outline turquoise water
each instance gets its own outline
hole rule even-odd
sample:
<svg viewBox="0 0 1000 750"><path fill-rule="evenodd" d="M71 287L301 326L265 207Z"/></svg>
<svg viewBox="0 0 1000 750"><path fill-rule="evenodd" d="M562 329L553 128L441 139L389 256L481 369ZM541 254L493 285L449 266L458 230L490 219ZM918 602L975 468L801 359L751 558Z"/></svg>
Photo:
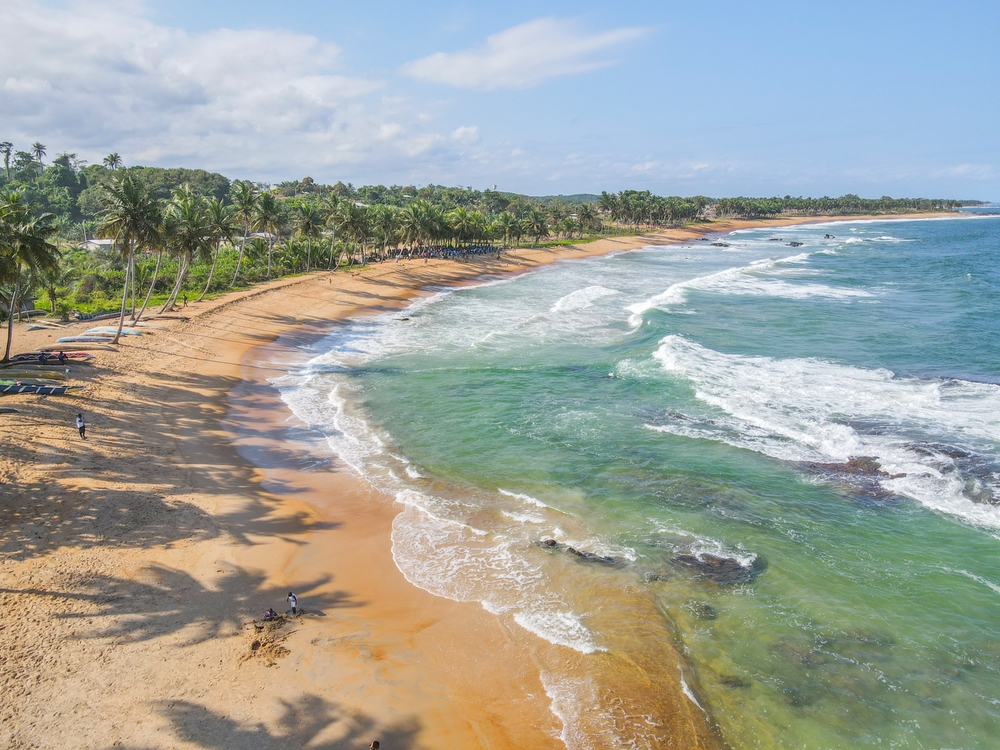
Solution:
<svg viewBox="0 0 1000 750"><path fill-rule="evenodd" d="M698 242L557 265L510 280L435 295L400 313L354 323L323 342L309 366L278 383L294 413L325 435L337 456L401 502L393 536L395 560L410 581L444 597L477 602L569 655L543 663L543 679L568 746L667 746L655 727L656 696L601 666L616 654L644 654L650 675L664 655L650 641L668 640L682 649L683 665L662 665L735 748L971 748L996 746L1000 726L1000 461L1000 219L971 218L939 221L864 222L736 232L721 239L727 247ZM717 582L682 560L730 559L746 572L737 582ZM870 457L866 475L845 469L851 457ZM622 697L627 722L607 709L611 693ZM566 547L597 554L613 564L577 559ZM557 550L539 547L540 539L557 539Z"/></svg>

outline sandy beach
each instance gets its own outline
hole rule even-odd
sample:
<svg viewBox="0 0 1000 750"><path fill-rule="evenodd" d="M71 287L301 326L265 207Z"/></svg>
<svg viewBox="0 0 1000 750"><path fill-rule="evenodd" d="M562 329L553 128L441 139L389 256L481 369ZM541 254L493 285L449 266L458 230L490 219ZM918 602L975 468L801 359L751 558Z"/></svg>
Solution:
<svg viewBox="0 0 1000 750"><path fill-rule="evenodd" d="M189 320L163 320L152 335L123 340L118 353L98 353L90 365L73 365L69 379L88 386L79 398L8 396L0 404L18 413L0 415L0 613L0 746L15 748L260 748L281 745L361 749L377 738L384 748L527 748L559 746L563 725L551 709L538 665L560 657L556 647L520 629L510 629L477 604L442 600L407 583L392 561L390 532L398 507L330 455L324 444L298 427L268 381L301 359L300 346L323 336L342 319L399 309L431 287L469 283L484 276L523 272L544 264L653 245L683 242L710 232L835 221L837 217L764 221L720 221L688 228L549 249L519 249L493 259L406 261L280 280L185 308ZM633 670L661 694L657 704L664 748L723 747L710 717L681 692L679 653L667 642L654 654L608 655L602 670ZM287 592L295 590L305 614L259 630L252 624L269 607L285 612ZM15 326L15 352L52 342L58 334ZM88 423L87 441L78 438L73 419L82 410Z"/></svg>

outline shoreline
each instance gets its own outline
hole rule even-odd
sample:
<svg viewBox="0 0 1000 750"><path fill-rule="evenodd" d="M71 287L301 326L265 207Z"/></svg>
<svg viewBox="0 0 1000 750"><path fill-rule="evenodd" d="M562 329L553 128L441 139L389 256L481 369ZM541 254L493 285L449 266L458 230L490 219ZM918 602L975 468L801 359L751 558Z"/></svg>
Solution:
<svg viewBox="0 0 1000 750"><path fill-rule="evenodd" d="M724 221L647 235L602 239L582 246L511 250L505 263L489 260L384 263L357 271L283 279L187 308L193 317L139 341L125 341L118 355L99 354L90 369L87 401L18 396L3 401L25 413L7 423L20 426L0 465L1 480L14 488L14 502L4 510L3 583L0 603L7 611L39 611L39 623L13 622L0 633L6 695L0 702L1 737L11 747L142 743L186 747L237 745L256 724L265 738L317 743L338 738L359 746L373 739L412 747L548 747L563 729L550 711L539 669L541 643L525 648L530 634L512 631L478 605L440 599L407 583L392 561L389 536L396 509L361 479L340 471L320 449L306 456L288 446L287 408L265 378L284 372L273 360L328 332L337 320L402 308L431 286L465 285L486 277L521 273L547 263L693 239L740 229L851 221L920 219L955 214L912 215ZM280 644L292 652L270 668L250 651L243 624L269 606L279 607L291 586L309 613ZM677 684L667 703L674 707L669 733L682 747L715 747L721 744ZM71 417L81 406L92 426L87 445L74 439ZM49 332L34 332L15 340L44 342ZM164 656L176 657L170 669L161 670Z"/></svg>

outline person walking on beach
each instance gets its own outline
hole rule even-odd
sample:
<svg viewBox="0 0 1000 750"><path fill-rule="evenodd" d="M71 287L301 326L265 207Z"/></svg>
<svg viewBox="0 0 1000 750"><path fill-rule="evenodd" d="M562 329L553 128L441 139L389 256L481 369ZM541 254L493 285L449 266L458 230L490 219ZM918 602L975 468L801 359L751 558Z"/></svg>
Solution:
<svg viewBox="0 0 1000 750"><path fill-rule="evenodd" d="M79 434L82 439L86 439L86 426L83 418L82 413L78 413L76 420L76 427L78 428Z"/></svg>
<svg viewBox="0 0 1000 750"><path fill-rule="evenodd" d="M293 592L289 592L287 599L289 605L293 616L297 614L297 597Z"/></svg>

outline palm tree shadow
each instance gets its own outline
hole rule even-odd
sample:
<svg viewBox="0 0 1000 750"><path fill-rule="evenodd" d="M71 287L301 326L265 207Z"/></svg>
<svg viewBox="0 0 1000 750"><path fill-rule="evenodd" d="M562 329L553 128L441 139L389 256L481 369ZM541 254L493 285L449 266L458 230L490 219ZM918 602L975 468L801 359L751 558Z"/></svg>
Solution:
<svg viewBox="0 0 1000 750"><path fill-rule="evenodd" d="M186 701L158 704L159 712L171 722L178 739L201 748L224 750L288 747L308 747L314 750L355 750L366 747L376 738L387 748L406 750L414 747L420 724L415 717L385 724L362 712L351 712L336 703L314 695L306 695L293 701L282 700L283 712L273 730L260 723L248 725L213 712L201 705Z"/></svg>
<svg viewBox="0 0 1000 750"><path fill-rule="evenodd" d="M132 580L100 575L87 575L69 581L69 591L24 590L0 589L1 593L14 593L81 601L92 605L86 612L69 612L57 616L64 619L90 619L96 617L115 617L115 622L104 628L99 627L81 637L100 638L112 637L131 642L140 642L183 631L187 632L186 646L238 631L247 617L283 602L287 590L264 585L264 575L238 569L224 573L209 588L184 571L157 565L148 567ZM296 584L296 591L310 615L323 616L325 609L357 607L363 605L344 591L327 589L333 577L327 575L314 580Z"/></svg>

